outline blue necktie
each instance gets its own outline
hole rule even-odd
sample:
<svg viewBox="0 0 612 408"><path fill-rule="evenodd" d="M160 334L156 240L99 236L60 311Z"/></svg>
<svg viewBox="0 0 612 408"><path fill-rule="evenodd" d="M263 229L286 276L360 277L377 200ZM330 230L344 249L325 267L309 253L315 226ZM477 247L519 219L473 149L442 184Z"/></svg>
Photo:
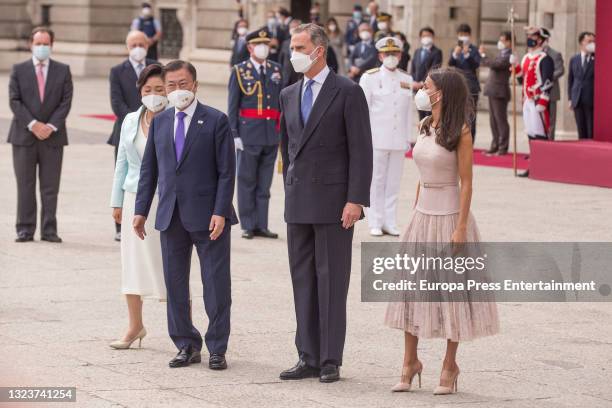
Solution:
<svg viewBox="0 0 612 408"><path fill-rule="evenodd" d="M302 99L301 108L301 112L304 125L306 124L312 109L313 101L312 85L313 85L315 81L311 79L306 83L306 87Z"/></svg>
<svg viewBox="0 0 612 408"><path fill-rule="evenodd" d="M184 119L187 113L180 111L176 115L178 122L176 127L175 138L175 146L177 163L179 162L182 154L185 142L185 130Z"/></svg>

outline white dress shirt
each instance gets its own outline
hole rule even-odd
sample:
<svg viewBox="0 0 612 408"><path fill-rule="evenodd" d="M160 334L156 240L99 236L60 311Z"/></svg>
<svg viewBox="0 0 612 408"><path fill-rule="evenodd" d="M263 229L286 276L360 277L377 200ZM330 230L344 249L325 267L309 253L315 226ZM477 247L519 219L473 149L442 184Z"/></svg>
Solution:
<svg viewBox="0 0 612 408"><path fill-rule="evenodd" d="M133 68L135 72L137 77L139 77L140 73L145 68L146 66L146 56L145 59L143 61L139 62L129 57L128 59ZM138 66L141 65L141 68L139 73L139 71Z"/></svg>
<svg viewBox="0 0 612 408"><path fill-rule="evenodd" d="M183 111L186 115L183 120L184 121L185 139L186 141L187 134L189 127L197 106L198 101L195 97L191 104ZM180 109L174 108L175 113L174 120L174 140L176 136L176 131L178 123L176 114L177 115Z"/></svg>
<svg viewBox="0 0 612 408"><path fill-rule="evenodd" d="M254 69L256 72L258 76L260 72L260 66L264 65L263 66L264 68L264 76L266 72L266 70L265 59L264 62L265 63L261 64L254 60L251 56L250 61L252 65L253 63Z"/></svg>
<svg viewBox="0 0 612 408"><path fill-rule="evenodd" d="M313 97L313 106L320 91L324 82L326 79L330 71L329 67L326 65L314 78L310 78L304 76L304 79L302 87L301 95L302 99L308 82L311 79L315 81L311 86L312 93Z"/></svg>

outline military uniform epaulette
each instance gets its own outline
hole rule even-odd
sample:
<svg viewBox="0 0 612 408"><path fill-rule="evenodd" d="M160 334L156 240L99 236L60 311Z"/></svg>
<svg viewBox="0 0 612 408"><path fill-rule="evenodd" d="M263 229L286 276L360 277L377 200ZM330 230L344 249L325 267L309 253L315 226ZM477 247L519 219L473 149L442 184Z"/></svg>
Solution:
<svg viewBox="0 0 612 408"><path fill-rule="evenodd" d="M410 74L406 71L400 68L396 68L398 71L408 75Z"/></svg>
<svg viewBox="0 0 612 408"><path fill-rule="evenodd" d="M364 72L367 74L372 74L378 72L380 69L380 67L374 67L376 68L372 68Z"/></svg>

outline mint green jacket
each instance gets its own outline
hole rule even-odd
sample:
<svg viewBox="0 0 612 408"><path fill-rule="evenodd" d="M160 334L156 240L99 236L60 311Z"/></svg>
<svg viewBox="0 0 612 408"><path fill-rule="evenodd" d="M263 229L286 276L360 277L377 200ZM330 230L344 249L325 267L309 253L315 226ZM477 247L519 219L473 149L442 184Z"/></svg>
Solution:
<svg viewBox="0 0 612 408"><path fill-rule="evenodd" d="M121 130L113 183L110 206L114 208L123 208L124 191L136 193L138 187L141 163L141 158L134 144L138 130L140 116L144 108L142 106L136 111L128 114L124 119Z"/></svg>

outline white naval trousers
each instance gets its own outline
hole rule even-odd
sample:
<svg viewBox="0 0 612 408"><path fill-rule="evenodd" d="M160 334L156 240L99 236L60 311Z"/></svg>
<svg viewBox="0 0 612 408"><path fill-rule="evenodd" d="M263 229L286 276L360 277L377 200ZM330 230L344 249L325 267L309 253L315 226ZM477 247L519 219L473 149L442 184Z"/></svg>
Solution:
<svg viewBox="0 0 612 408"><path fill-rule="evenodd" d="M370 207L367 213L368 223L370 228L396 227L396 216L397 202L405 157L405 152L401 150L391 150L373 149L373 172L370 193Z"/></svg>

